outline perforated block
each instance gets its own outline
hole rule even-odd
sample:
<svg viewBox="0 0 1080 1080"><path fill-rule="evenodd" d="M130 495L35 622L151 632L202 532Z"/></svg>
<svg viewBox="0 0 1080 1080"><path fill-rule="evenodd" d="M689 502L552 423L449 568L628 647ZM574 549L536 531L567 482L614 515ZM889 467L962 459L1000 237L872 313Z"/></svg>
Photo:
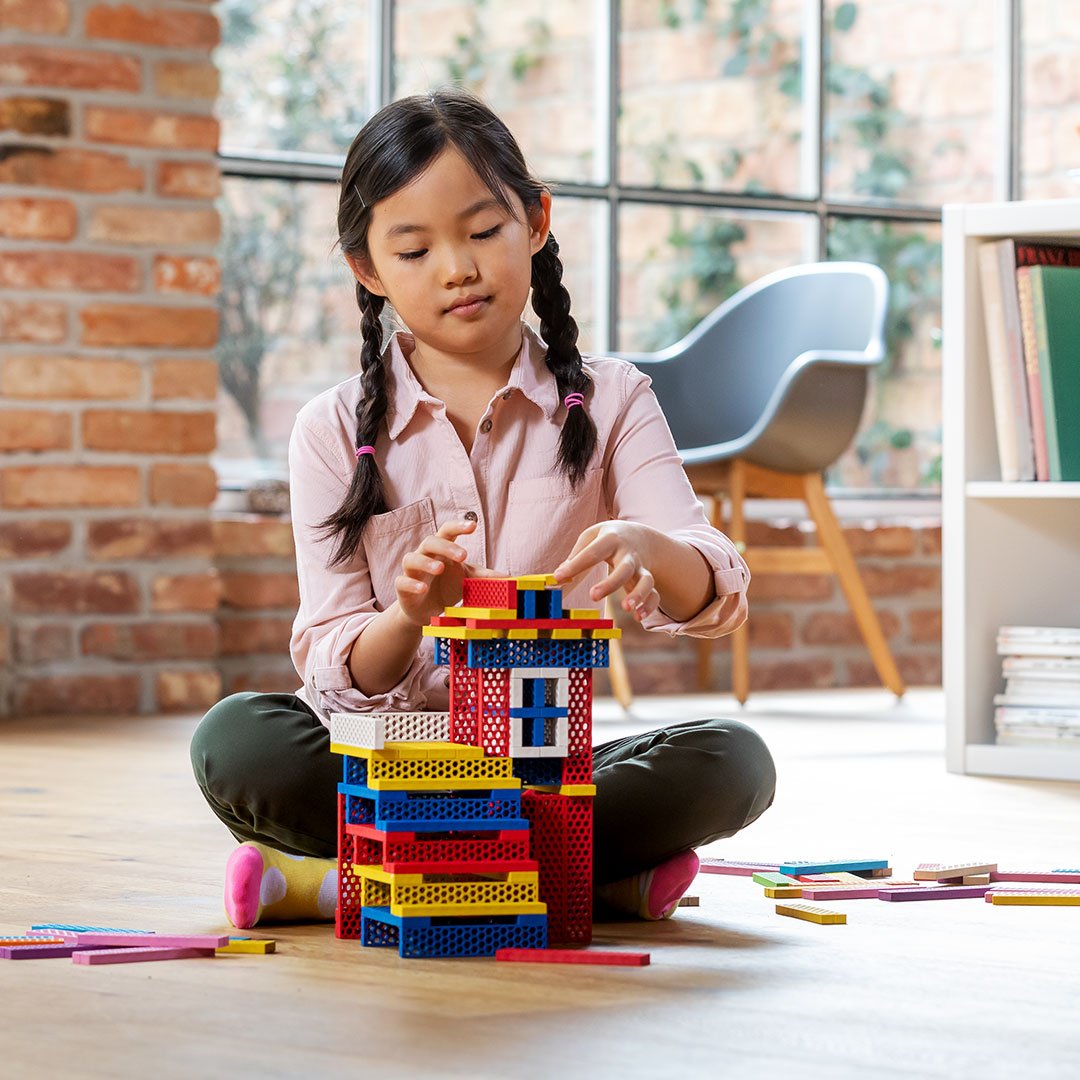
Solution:
<svg viewBox="0 0 1080 1080"><path fill-rule="evenodd" d="M440 957L494 956L499 948L545 948L547 943L546 915L503 916L486 919L401 918L382 908L365 908L364 913L364 944L389 945L396 944L403 958ZM386 929L376 930L375 923L381 924Z"/></svg>
<svg viewBox="0 0 1080 1080"><path fill-rule="evenodd" d="M469 578L463 580L463 591L462 602L463 606L510 609L517 610L517 585L515 579Z"/></svg>
<svg viewBox="0 0 1080 1080"><path fill-rule="evenodd" d="M453 832L447 834L402 832L388 833L376 830L371 825L344 825L353 845L353 861L360 865L378 864L390 870L390 864L406 864L423 872L439 872L428 864L473 861L481 863L530 860L529 832L524 830L499 831ZM527 866L514 866L509 869L527 869Z"/></svg>
<svg viewBox="0 0 1080 1080"><path fill-rule="evenodd" d="M361 897L362 881L353 871L354 851L353 838L346 833L346 797L342 794L338 794L338 879L337 902L335 913L335 937L342 939L358 939L361 933Z"/></svg>

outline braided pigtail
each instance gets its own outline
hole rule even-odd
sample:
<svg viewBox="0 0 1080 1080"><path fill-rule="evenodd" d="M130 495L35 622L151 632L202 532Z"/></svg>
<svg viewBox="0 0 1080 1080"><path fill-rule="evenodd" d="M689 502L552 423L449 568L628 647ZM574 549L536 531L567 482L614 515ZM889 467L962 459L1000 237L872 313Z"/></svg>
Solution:
<svg viewBox="0 0 1080 1080"><path fill-rule="evenodd" d="M380 318L385 301L384 297L371 292L357 281L357 301L362 313L361 381L363 393L356 407L356 447L374 446L388 407L385 370L382 359L382 327ZM347 562L359 545L364 527L371 516L387 511L382 478L374 453L359 453L349 489L340 507L320 524L319 528L338 538L329 565L334 566Z"/></svg>
<svg viewBox="0 0 1080 1080"><path fill-rule="evenodd" d="M553 234L549 232L545 246L532 258L532 305L540 320L541 336L547 345L546 364L556 379L560 400L570 393L580 394L586 403L592 386L592 380L583 368L581 356L577 347L578 327L570 312L570 296L562 283L563 267L559 254L559 246ZM568 408L562 427L556 463L574 486L581 481L597 447L597 429L585 407L573 406Z"/></svg>

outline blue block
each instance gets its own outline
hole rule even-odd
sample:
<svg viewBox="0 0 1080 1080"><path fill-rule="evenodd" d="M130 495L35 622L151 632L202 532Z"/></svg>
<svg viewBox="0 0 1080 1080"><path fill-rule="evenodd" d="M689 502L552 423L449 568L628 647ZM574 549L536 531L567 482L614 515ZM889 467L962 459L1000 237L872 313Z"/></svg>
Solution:
<svg viewBox="0 0 1080 1080"><path fill-rule="evenodd" d="M350 824L371 824L381 831L394 832L488 831L493 830L523 830L530 826L521 813L520 789L493 789L489 791L469 791L461 795L400 791L375 791L362 785L338 784L338 791L346 796L346 822Z"/></svg>
<svg viewBox="0 0 1080 1080"><path fill-rule="evenodd" d="M543 707L545 703L545 679L525 679L523 687L523 704L527 707Z"/></svg>
<svg viewBox="0 0 1080 1080"><path fill-rule="evenodd" d="M836 860L816 863L810 862L794 862L783 865L778 868L779 872L793 876L804 874L816 874L837 871L856 872L862 870L868 870L886 868L889 864L887 860Z"/></svg>
<svg viewBox="0 0 1080 1080"><path fill-rule="evenodd" d="M448 666L450 662L450 654L449 639L441 638L434 638L434 662L436 666Z"/></svg>
<svg viewBox="0 0 1080 1080"><path fill-rule="evenodd" d="M551 706L547 707L526 707L511 707L508 714L512 717L537 718L551 718L568 717L569 712L568 707Z"/></svg>
<svg viewBox="0 0 1080 1080"><path fill-rule="evenodd" d="M547 915L526 915L483 918L471 917L460 918L446 917L405 918L392 915L387 907L364 907L361 911L361 943L366 946L397 947L402 958L492 956L498 948L547 948Z"/></svg>
<svg viewBox="0 0 1080 1080"><path fill-rule="evenodd" d="M545 731L546 725L543 717L534 717L528 727L530 733L525 745L536 747L545 745ZM527 728L524 724L522 728Z"/></svg>
<svg viewBox="0 0 1080 1080"><path fill-rule="evenodd" d="M564 758L513 758L513 772L524 784L543 785L550 785L561 784Z"/></svg>
<svg viewBox="0 0 1080 1080"><path fill-rule="evenodd" d="M562 589L548 589L545 594L548 599L549 608L547 613L544 617L558 619L563 618L562 609Z"/></svg>
<svg viewBox="0 0 1080 1080"><path fill-rule="evenodd" d="M517 639L468 640L466 662L470 668L501 668L542 667L587 669L608 666L608 639L578 639L572 640L550 639L521 640Z"/></svg>
<svg viewBox="0 0 1080 1080"><path fill-rule="evenodd" d="M536 590L519 590L517 610L518 618L525 619L534 619L538 618L537 611Z"/></svg>
<svg viewBox="0 0 1080 1080"><path fill-rule="evenodd" d="M366 786L367 778L367 762L364 758L348 755L344 755L343 760L343 782L348 785L361 785Z"/></svg>

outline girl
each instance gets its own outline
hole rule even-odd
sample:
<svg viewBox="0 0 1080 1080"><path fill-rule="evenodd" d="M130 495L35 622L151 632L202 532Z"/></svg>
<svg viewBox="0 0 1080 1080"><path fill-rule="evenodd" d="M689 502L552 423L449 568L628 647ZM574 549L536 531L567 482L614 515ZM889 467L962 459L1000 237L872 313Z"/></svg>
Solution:
<svg viewBox="0 0 1080 1080"><path fill-rule="evenodd" d="M290 650L304 686L294 694L237 693L211 708L194 735L191 761L208 804L241 843L226 865L225 910L236 927L250 927L261 919L332 918L335 899L336 793L341 760L329 752L328 712L447 710L449 679L420 630L432 616L460 600L463 576L506 576L555 570L567 606L590 606L621 589L623 606L647 630L712 638L731 631L745 619L748 571L730 541L708 524L687 480L647 376L623 359L581 357L551 220L551 194L528 170L512 134L483 103L455 89L395 101L375 115L355 137L343 169L338 219L340 245L356 282L363 337L360 374L315 398L299 412L288 451L300 597ZM756 819L772 802L775 776L771 755L755 732L735 721L705 718L610 742L594 749L594 878L601 903L649 919L668 916L698 870L694 847L734 833ZM387 301L408 329L384 345L380 317ZM531 287L540 336L521 320Z"/></svg>

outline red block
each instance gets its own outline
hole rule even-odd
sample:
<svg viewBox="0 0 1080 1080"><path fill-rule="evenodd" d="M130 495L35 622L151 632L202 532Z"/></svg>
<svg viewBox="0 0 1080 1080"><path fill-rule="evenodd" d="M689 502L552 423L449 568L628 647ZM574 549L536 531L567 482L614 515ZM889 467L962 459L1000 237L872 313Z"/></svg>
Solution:
<svg viewBox="0 0 1080 1080"><path fill-rule="evenodd" d="M529 790L522 794L522 812L530 822L531 852L540 865L540 900L548 905L548 939L550 944L587 944L591 941L592 923L592 798L568 796Z"/></svg>
<svg viewBox="0 0 1080 1080"><path fill-rule="evenodd" d="M500 961L581 965L596 965L640 967L650 965L650 954L646 952L632 952L566 949L501 948L496 951L495 958Z"/></svg>
<svg viewBox="0 0 1080 1080"><path fill-rule="evenodd" d="M450 648L450 740L461 744L479 745L480 707L480 669L470 668L467 664L467 652L468 642L464 640L451 640Z"/></svg>
<svg viewBox="0 0 1080 1080"><path fill-rule="evenodd" d="M403 873L402 863L419 868L407 872L445 872L440 868L447 863L517 863L530 861L528 830L517 830L438 833L382 832L367 824L346 824L345 829L352 842L352 862L361 865L381 865L388 870L392 867Z"/></svg>
<svg viewBox="0 0 1080 1080"><path fill-rule="evenodd" d="M613 621L606 619L587 620L583 619L500 619L466 618L465 625L470 628L491 629L535 629L539 630L568 629L588 630L597 629L610 629L614 627Z"/></svg>
<svg viewBox="0 0 1080 1080"><path fill-rule="evenodd" d="M512 580L477 578L464 578L463 586L462 606L468 607L517 609L517 589L516 582Z"/></svg>
<svg viewBox="0 0 1080 1080"><path fill-rule="evenodd" d="M483 668L479 673L480 738L479 743L487 756L508 757L510 750L510 670L501 668Z"/></svg>
<svg viewBox="0 0 1080 1080"><path fill-rule="evenodd" d="M338 793L338 882L337 905L335 911L335 936L340 939L359 939L361 935L361 880L353 871L353 838L346 833L346 796Z"/></svg>

